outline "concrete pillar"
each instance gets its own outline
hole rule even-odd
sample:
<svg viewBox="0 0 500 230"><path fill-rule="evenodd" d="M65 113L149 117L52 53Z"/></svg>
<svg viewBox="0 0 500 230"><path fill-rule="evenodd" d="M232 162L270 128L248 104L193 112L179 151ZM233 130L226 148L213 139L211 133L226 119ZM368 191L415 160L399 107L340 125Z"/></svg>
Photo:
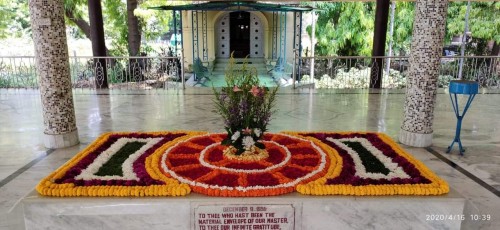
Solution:
<svg viewBox="0 0 500 230"><path fill-rule="evenodd" d="M44 123L44 145L48 148L61 148L75 145L79 143L75 117L72 93L69 64L69 58L66 37L64 15L63 0L29 0L29 6L33 38L35 46L36 64L37 73L40 80L40 91L42 104Z"/></svg>
<svg viewBox="0 0 500 230"><path fill-rule="evenodd" d="M406 97L404 109L404 118L399 137L399 141L406 145L417 147L426 147L432 144L434 109L435 104L440 63L440 57L442 53L443 41L445 33L445 27L447 12L448 0L417 0L415 9L412 44L409 61L410 67L407 82Z"/></svg>

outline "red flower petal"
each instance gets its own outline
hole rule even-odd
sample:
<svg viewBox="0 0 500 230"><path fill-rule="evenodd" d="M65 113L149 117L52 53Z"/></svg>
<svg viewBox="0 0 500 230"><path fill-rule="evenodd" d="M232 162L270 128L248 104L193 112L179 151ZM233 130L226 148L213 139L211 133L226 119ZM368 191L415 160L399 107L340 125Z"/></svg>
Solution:
<svg viewBox="0 0 500 230"><path fill-rule="evenodd" d="M267 150L269 155L266 161L275 164L277 164L283 161L285 157L284 153L281 152L280 149L274 148L272 148Z"/></svg>
<svg viewBox="0 0 500 230"><path fill-rule="evenodd" d="M217 148L207 152L207 158L209 162L217 162L223 160L223 151Z"/></svg>
<svg viewBox="0 0 500 230"><path fill-rule="evenodd" d="M264 169L267 167L258 163L253 162L251 163L231 163L226 165L225 167L235 169L253 170L254 169Z"/></svg>
<svg viewBox="0 0 500 230"><path fill-rule="evenodd" d="M271 186L279 184L279 180L269 173L265 173L261 174L250 174L247 176L248 186Z"/></svg>
<svg viewBox="0 0 500 230"><path fill-rule="evenodd" d="M177 174L183 177L190 178L188 179L194 180L198 179L200 177L205 175L210 172L211 172L211 169L204 167L198 167L196 168L192 168L188 170L184 171L176 171Z"/></svg>
<svg viewBox="0 0 500 230"><path fill-rule="evenodd" d="M207 136L202 138L192 140L191 143L197 144L203 146L207 146L212 144L216 142L214 140Z"/></svg>
<svg viewBox="0 0 500 230"><path fill-rule="evenodd" d="M302 177L308 173L308 172L302 170L297 168L287 166L283 169L279 171L285 176L291 179L294 179Z"/></svg>
<svg viewBox="0 0 500 230"><path fill-rule="evenodd" d="M173 158L170 158L169 161L172 166L175 167L183 165L196 164L200 163L199 162L198 159L186 158L188 159L181 158L177 159Z"/></svg>
<svg viewBox="0 0 500 230"><path fill-rule="evenodd" d="M233 187L238 186L238 176L233 174L220 174L215 177L209 180L208 180L204 182L211 185L215 185Z"/></svg>
<svg viewBox="0 0 500 230"><path fill-rule="evenodd" d="M299 159L293 158L292 160L291 158L291 163L294 164L302 166L314 166L318 165L319 159L317 158L309 158Z"/></svg>
<svg viewBox="0 0 500 230"><path fill-rule="evenodd" d="M281 138L281 137L274 140L272 141L274 141L280 144L280 145L284 145L289 147L290 145L294 145L298 143L300 143L294 139L290 138Z"/></svg>
<svg viewBox="0 0 500 230"><path fill-rule="evenodd" d="M195 154L200 152L200 150L191 147L185 146L179 146L171 151L170 154Z"/></svg>
<svg viewBox="0 0 500 230"><path fill-rule="evenodd" d="M295 155L317 155L317 152L312 148L308 148L301 147L297 148L289 148L290 153L291 151L292 156Z"/></svg>

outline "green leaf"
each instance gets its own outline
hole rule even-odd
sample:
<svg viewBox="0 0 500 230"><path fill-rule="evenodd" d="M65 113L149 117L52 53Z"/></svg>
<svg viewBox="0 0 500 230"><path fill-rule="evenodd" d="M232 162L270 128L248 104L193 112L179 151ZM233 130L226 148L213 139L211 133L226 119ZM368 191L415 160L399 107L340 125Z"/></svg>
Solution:
<svg viewBox="0 0 500 230"><path fill-rule="evenodd" d="M232 144L231 138L229 137L225 139L221 142L222 145L226 145L227 146Z"/></svg>
<svg viewBox="0 0 500 230"><path fill-rule="evenodd" d="M263 143L259 142L255 142L255 144L254 145L259 148L261 149L265 149L265 145Z"/></svg>
<svg viewBox="0 0 500 230"><path fill-rule="evenodd" d="M236 155L241 155L245 150L242 148L241 148L237 150Z"/></svg>

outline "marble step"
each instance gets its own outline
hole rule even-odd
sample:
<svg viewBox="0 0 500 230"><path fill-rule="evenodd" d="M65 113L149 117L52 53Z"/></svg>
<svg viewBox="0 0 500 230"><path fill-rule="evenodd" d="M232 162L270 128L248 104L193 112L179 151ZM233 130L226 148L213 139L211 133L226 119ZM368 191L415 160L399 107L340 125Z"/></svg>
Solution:
<svg viewBox="0 0 500 230"><path fill-rule="evenodd" d="M247 66L264 66L265 68L266 64L264 63L246 63ZM216 61L215 66L227 66L230 64L228 63L221 62L217 62ZM237 67L243 66L244 63L236 63L232 65L237 66L239 66Z"/></svg>
<svg viewBox="0 0 500 230"><path fill-rule="evenodd" d="M265 59L263 58L234 58L235 63L244 62L250 63L248 62L257 63L265 63ZM219 58L214 61L217 63L227 63L231 60L228 58Z"/></svg>
<svg viewBox="0 0 500 230"><path fill-rule="evenodd" d="M236 229L235 226L242 226L249 223L266 222L258 225L264 229L276 228L302 230L337 229L460 229L462 222L460 218L464 210L465 198L452 189L449 194L438 196L369 196L365 197L343 196L306 196L295 193L273 197L237 198L210 197L197 194L191 194L185 197L114 198L65 198L43 197L33 191L22 200L25 224L26 229L72 229L76 226L80 229L118 229L122 230L133 229ZM239 216L233 217L230 222L224 224L221 214L229 210L237 212ZM272 214L272 219L267 218L264 212L255 216L249 210L257 211L258 207L265 209ZM212 222L202 218L202 213L211 215ZM241 211L224 208L227 207L246 208ZM444 220L434 220L437 218L452 218Z"/></svg>
<svg viewBox="0 0 500 230"><path fill-rule="evenodd" d="M218 66L216 65L213 69L213 71L223 72L226 71L227 67L225 66ZM253 69L254 68L259 72L263 72L263 71L267 72L268 71L267 68L263 67L249 67L249 69ZM237 67L236 69L235 67L236 70L241 69Z"/></svg>

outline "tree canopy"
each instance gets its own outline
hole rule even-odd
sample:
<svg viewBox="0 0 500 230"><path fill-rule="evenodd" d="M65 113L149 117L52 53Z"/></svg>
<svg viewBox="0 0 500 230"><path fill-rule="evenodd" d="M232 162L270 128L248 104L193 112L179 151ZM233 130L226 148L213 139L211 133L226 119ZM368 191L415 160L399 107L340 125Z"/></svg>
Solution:
<svg viewBox="0 0 500 230"><path fill-rule="evenodd" d="M471 34L471 39L468 40L466 48L466 55L498 55L500 43L500 2L475 2L471 4L468 30ZM455 36L463 34L465 25L465 18L467 7L467 2L451 2L448 9L447 28L447 40L450 41ZM494 42L490 52L488 45L489 40Z"/></svg>
<svg viewBox="0 0 500 230"><path fill-rule="evenodd" d="M410 48L412 36L413 23L414 7L414 3L410 2L397 2L396 5L394 19L394 32L392 38L388 34L387 38L393 40L393 45L394 55L406 55Z"/></svg>
<svg viewBox="0 0 500 230"><path fill-rule="evenodd" d="M472 34L472 37L488 40L493 40L500 44L500 2L475 2L471 4L471 9L469 19L469 30ZM466 2L450 2L448 10L447 32L448 39L455 35L463 34L467 4Z"/></svg>
<svg viewBox="0 0 500 230"><path fill-rule="evenodd" d="M31 35L31 30L29 18L29 11L27 1L23 0L0 0L0 38L13 37L18 37L27 36Z"/></svg>
<svg viewBox="0 0 500 230"><path fill-rule="evenodd" d="M101 0L103 12L104 27L106 39L111 45L109 48L111 55L125 55L129 53L129 33L127 13L127 2L134 2L138 3L137 9L133 9L133 13L138 19L139 35L143 35L145 40L154 39L169 31L169 22L171 18L171 14L159 11L144 10L148 7L165 4L165 1L159 0L129 0L125 1L119 0ZM0 38L15 37L30 37L31 33L28 4L27 0L0 0ZM69 30L70 36L77 38L90 38L90 26L88 20L88 11L87 0L64 0L64 7L67 25ZM151 51L147 45L143 46L141 52Z"/></svg>
<svg viewBox="0 0 500 230"><path fill-rule="evenodd" d="M351 2L347 3L317 3L316 8L320 9L318 12L318 17L315 35L317 39L316 50L316 55L332 55L332 54L349 56L362 55L370 55L373 41L374 15L374 11L375 3L370 3ZM311 34L311 28L308 26L308 33Z"/></svg>
<svg viewBox="0 0 500 230"><path fill-rule="evenodd" d="M373 44L373 36L375 12L376 5L372 2L346 2L342 3L338 2L333 3L329 2L325 3L316 3L318 17L315 36L317 40L316 48L316 55L362 56L370 56ZM413 15L414 7L414 3L408 2L398 2L395 10L394 33L393 37L387 36L387 42L393 38L393 48L396 54L400 53L404 54L409 48L411 42L411 38L413 22L413 17L408 15ZM311 27L309 26L306 31L311 35Z"/></svg>
<svg viewBox="0 0 500 230"><path fill-rule="evenodd" d="M372 47L375 11L375 2L319 2L315 5L318 17L315 35L317 40L316 49L316 55L370 56ZM137 54L139 52L148 52L152 50L145 41L156 39L169 31L173 15L169 12L145 10L147 7L168 4L182 4L182 2L173 2L161 0L101 0L103 12L105 34L110 54L115 55ZM473 2L470 14L470 31L474 40L470 45L469 53L478 55L485 54L484 50L488 41L494 40L497 47L500 41L500 2ZM31 37L28 5L26 0L0 0L0 38L13 37ZM386 37L393 40L394 55L405 55L409 53L412 35L414 2L397 2L394 23L394 35ZM89 38L90 29L88 18L87 0L64 0L65 15L71 36L78 38ZM448 12L446 38L449 43L454 36L463 34L467 2L450 2ZM137 8L128 9L127 5L137 4ZM137 17L137 25L130 26L135 19ZM311 34L311 27L307 27L307 32ZM132 11L132 15L126 13Z"/></svg>
<svg viewBox="0 0 500 230"><path fill-rule="evenodd" d="M315 36L317 40L316 48L316 55L338 55L361 56L370 55L373 41L373 25L375 14L375 3L371 2L366 3L358 2L330 2L326 3L316 3L318 17ZM483 48L488 41L493 40L500 44L500 2L473 2L469 19L469 27L474 40L469 46L470 54L481 55L486 53L476 47L483 45ZM414 6L415 2L397 2L395 11L394 32L392 38L388 34L386 42L393 38L393 48L395 55L406 55L409 51L411 43L413 24ZM450 2L448 12L446 38L449 43L452 37L463 34L466 8L468 2ZM309 26L307 30L310 35L312 30Z"/></svg>

